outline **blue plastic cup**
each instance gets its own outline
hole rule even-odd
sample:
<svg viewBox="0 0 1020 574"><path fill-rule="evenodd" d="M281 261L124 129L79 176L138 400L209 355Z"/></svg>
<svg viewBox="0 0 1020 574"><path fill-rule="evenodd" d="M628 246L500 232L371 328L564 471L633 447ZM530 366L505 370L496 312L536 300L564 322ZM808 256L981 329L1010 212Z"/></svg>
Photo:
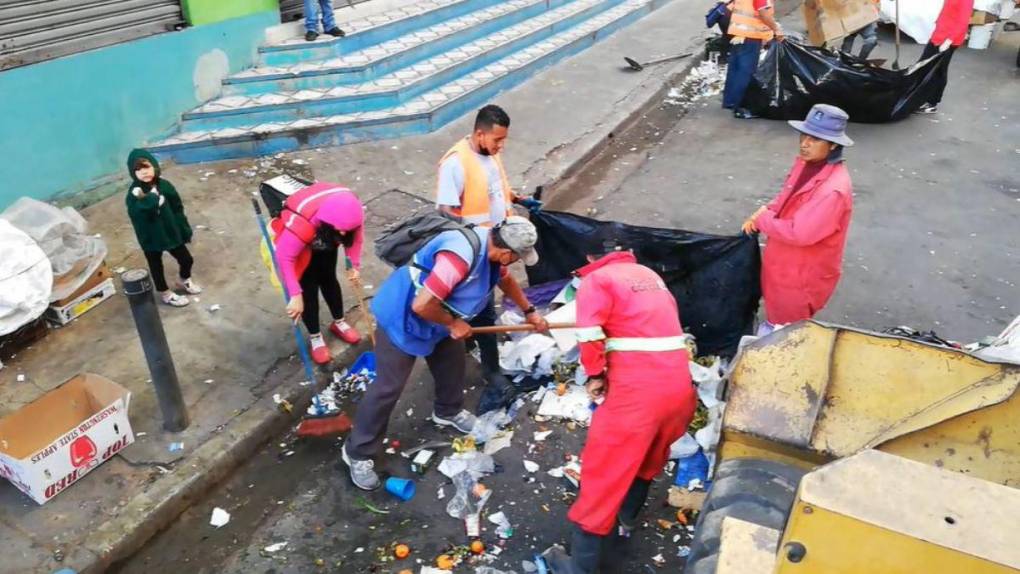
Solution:
<svg viewBox="0 0 1020 574"><path fill-rule="evenodd" d="M415 495L416 489L415 482L409 479L395 477L391 477L386 480L385 485L385 490L402 501L408 501Z"/></svg>

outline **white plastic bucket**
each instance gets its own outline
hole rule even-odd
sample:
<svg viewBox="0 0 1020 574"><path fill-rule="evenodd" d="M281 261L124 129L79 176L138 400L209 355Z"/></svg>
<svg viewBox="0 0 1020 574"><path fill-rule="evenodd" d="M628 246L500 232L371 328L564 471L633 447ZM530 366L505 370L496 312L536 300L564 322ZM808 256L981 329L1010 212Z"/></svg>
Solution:
<svg viewBox="0 0 1020 574"><path fill-rule="evenodd" d="M968 48L979 50L987 49L990 44L995 26L995 23L971 26L970 36L968 42Z"/></svg>

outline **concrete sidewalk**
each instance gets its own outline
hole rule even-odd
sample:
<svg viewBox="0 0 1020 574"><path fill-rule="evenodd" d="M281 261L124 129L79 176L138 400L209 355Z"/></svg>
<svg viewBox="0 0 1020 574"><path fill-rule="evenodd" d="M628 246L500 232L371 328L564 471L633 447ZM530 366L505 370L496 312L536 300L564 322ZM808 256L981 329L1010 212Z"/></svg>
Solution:
<svg viewBox="0 0 1020 574"><path fill-rule="evenodd" d="M180 190L194 228L195 280L207 290L186 309L160 309L192 419L191 428L180 434L165 434L126 300L120 294L16 357L0 373L0 413L12 412L80 371L98 372L132 390L131 418L138 442L40 508L6 482L0 483L0 536L7 544L0 572L49 572L66 566L81 572L96 572L129 555L276 432L295 421L276 407L271 397L276 392L298 404L307 403L310 388L297 385L303 378L278 293L268 286L267 273L258 256L258 233L247 197L263 179L285 172L348 184L367 202L369 239L384 226L427 204L433 192L435 162L456 139L469 132L472 118L466 117L433 134L405 139L294 153L269 158L190 166L166 166L165 175ZM698 49L704 35L702 2L677 0L585 52L543 72L524 85L495 99L513 117L506 161L512 181L519 190L553 182L601 148L621 126L638 117L647 102L657 102L666 85L687 63L633 73L622 71L624 54L642 60ZM93 233L100 233L108 243L110 267L145 267L119 194L85 209ZM378 285L389 271L366 253L366 284ZM361 351L333 342L337 365L351 360ZM170 442L184 442L184 451L168 453Z"/></svg>

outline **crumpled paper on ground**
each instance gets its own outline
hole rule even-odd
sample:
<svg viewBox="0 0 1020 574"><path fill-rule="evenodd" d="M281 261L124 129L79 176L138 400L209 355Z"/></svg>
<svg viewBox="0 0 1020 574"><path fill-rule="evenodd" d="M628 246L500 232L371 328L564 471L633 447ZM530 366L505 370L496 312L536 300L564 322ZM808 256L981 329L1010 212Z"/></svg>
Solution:
<svg viewBox="0 0 1020 574"><path fill-rule="evenodd" d="M506 372L513 374L526 374L536 378L553 374L552 366L561 354L554 339L548 335L533 333L517 341L507 341L500 346L500 367Z"/></svg>
<svg viewBox="0 0 1020 574"><path fill-rule="evenodd" d="M583 386L573 385L567 385L567 389L563 396L559 396L555 391L550 390L545 392L537 414L541 416L564 418L587 424L593 414L590 407L591 399Z"/></svg>
<svg viewBox="0 0 1020 574"><path fill-rule="evenodd" d="M476 481L488 474L492 474L495 470L495 464L492 456L476 451L460 453L454 454L443 459L439 465L438 470L447 477L452 479L463 472L468 472Z"/></svg>

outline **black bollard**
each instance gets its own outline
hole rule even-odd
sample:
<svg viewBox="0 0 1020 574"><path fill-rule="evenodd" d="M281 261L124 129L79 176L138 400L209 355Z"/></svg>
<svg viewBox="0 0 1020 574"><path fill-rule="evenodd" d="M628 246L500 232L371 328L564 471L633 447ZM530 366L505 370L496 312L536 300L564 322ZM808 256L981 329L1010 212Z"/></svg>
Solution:
<svg viewBox="0 0 1020 574"><path fill-rule="evenodd" d="M158 310L149 274L145 269L133 269L123 273L121 277L124 292L128 299L155 390L166 430L176 432L186 429L190 423L171 354Z"/></svg>

